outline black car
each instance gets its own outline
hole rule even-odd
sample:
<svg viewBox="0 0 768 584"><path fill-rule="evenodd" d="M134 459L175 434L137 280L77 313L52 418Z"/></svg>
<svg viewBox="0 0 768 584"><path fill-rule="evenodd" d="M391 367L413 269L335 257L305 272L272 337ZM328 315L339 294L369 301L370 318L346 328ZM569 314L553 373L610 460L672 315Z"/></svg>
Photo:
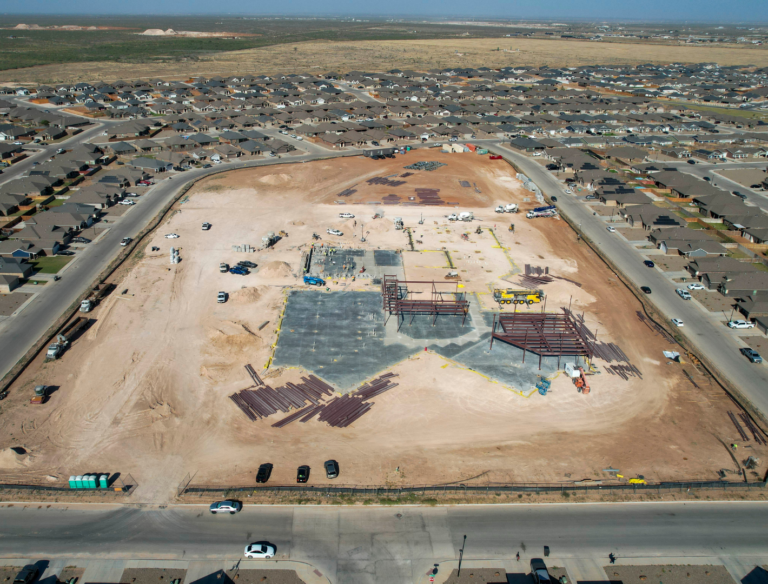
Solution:
<svg viewBox="0 0 768 584"><path fill-rule="evenodd" d="M646 286L642 286L641 289L645 294L651 294L652 292L650 287Z"/></svg>
<svg viewBox="0 0 768 584"><path fill-rule="evenodd" d="M530 560L531 574L533 581L537 584L549 584L553 582L552 578L548 573L548 571L544 561L539 558L533 558Z"/></svg>
<svg viewBox="0 0 768 584"><path fill-rule="evenodd" d="M67 256L72 256L76 255L75 252L68 250L60 250L62 251L58 251L56 255Z"/></svg>
<svg viewBox="0 0 768 584"><path fill-rule="evenodd" d="M29 584L35 580L39 573L39 569L34 565L27 565L18 573L14 579L14 584Z"/></svg>
<svg viewBox="0 0 768 584"><path fill-rule="evenodd" d="M740 191L735 191L734 190L733 195L743 200L747 200L745 199L747 198L745 194L738 192Z"/></svg>
<svg viewBox="0 0 768 584"><path fill-rule="evenodd" d="M212 164L206 164L202 166L204 167L202 168L212 168Z"/></svg>
<svg viewBox="0 0 768 584"><path fill-rule="evenodd" d="M306 465L303 465L297 468L297 483L305 483L308 481L310 473L310 467Z"/></svg>
<svg viewBox="0 0 768 584"><path fill-rule="evenodd" d="M551 198L552 202L557 202L557 198L556 196L552 196Z"/></svg>
<svg viewBox="0 0 768 584"><path fill-rule="evenodd" d="M374 146L378 146L377 147L379 146L379 142L375 141L373 141L370 143Z"/></svg>
<svg viewBox="0 0 768 584"><path fill-rule="evenodd" d="M339 466L336 460L329 460L324 463L324 466L326 471L326 475L328 479L333 479L338 477L339 473Z"/></svg>
<svg viewBox="0 0 768 584"><path fill-rule="evenodd" d="M654 268L655 266L654 262L653 262L649 260L646 260L643 262L646 267L650 268Z"/></svg>
<svg viewBox="0 0 768 584"><path fill-rule="evenodd" d="M260 465L256 477L256 483L266 483L270 478L273 467L273 465L269 463L264 464Z"/></svg>
<svg viewBox="0 0 768 584"><path fill-rule="evenodd" d="M760 184L754 184L749 187L752 189L762 189L762 185Z"/></svg>
<svg viewBox="0 0 768 584"><path fill-rule="evenodd" d="M696 163L696 161L692 160L688 159L690 160L687 160L687 163L693 165L697 164Z"/></svg>
<svg viewBox="0 0 768 584"><path fill-rule="evenodd" d="M707 176L704 176L703 179L704 180L709 182L710 180L711 182L711 178Z"/></svg>
<svg viewBox="0 0 768 584"><path fill-rule="evenodd" d="M257 267L258 267L258 265L250 261L244 260L238 262L238 265L248 268L253 269Z"/></svg>
<svg viewBox="0 0 768 584"><path fill-rule="evenodd" d="M77 236L72 238L71 241L77 243L85 243L83 244L91 243L91 240L86 238Z"/></svg>

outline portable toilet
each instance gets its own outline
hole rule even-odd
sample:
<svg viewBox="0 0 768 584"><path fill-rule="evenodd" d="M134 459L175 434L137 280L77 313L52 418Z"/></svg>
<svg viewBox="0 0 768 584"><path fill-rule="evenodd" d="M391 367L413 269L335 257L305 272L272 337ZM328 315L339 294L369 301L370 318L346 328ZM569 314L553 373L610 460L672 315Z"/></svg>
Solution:
<svg viewBox="0 0 768 584"><path fill-rule="evenodd" d="M77 489L76 476L73 476L75 475L69 477L69 485L71 489Z"/></svg>
<svg viewBox="0 0 768 584"><path fill-rule="evenodd" d="M75 489L80 489L84 488L83 485L83 476L78 474L75 478L75 482L76 484Z"/></svg>
<svg viewBox="0 0 768 584"><path fill-rule="evenodd" d="M97 487L97 479L96 475L92 474L88 475L87 486L87 488L92 489L96 489Z"/></svg>
<svg viewBox="0 0 768 584"><path fill-rule="evenodd" d="M101 474L99 478L99 487L102 488L106 489L108 486L108 475L106 474Z"/></svg>

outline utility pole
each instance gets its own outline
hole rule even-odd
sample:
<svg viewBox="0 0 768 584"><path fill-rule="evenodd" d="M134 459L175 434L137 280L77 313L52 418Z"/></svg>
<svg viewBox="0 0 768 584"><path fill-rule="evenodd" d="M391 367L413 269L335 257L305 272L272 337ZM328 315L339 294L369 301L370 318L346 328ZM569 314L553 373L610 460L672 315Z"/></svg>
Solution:
<svg viewBox="0 0 768 584"><path fill-rule="evenodd" d="M465 534L463 537L463 542L462 547L460 550L460 555L458 567L457 576L460 576L461 565L462 563L464 550L466 542L467 537Z"/></svg>

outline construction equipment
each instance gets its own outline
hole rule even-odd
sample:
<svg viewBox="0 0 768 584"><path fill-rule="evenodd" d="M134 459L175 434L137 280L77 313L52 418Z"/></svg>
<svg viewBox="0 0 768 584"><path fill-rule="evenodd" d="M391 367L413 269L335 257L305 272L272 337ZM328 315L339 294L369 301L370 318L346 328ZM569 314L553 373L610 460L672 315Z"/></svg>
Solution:
<svg viewBox="0 0 768 584"><path fill-rule="evenodd" d="M273 246L279 239L274 232L269 232L266 236L262 237L262 244L261 249L267 249Z"/></svg>
<svg viewBox="0 0 768 584"><path fill-rule="evenodd" d="M46 359L57 359L69 345L76 334L79 331L88 323L88 317L78 317L63 329L56 337L56 342L49 346L46 355Z"/></svg>
<svg viewBox="0 0 768 584"><path fill-rule="evenodd" d="M448 280L459 280L461 279L457 271L450 271L444 278Z"/></svg>
<svg viewBox="0 0 768 584"><path fill-rule="evenodd" d="M404 229L404 225L403 221L401 217L395 217L393 219L395 227L396 230L400 230Z"/></svg>
<svg viewBox="0 0 768 584"><path fill-rule="evenodd" d="M557 211L555 205L535 208L527 213L526 217L530 219L532 218L547 217L553 217L557 215Z"/></svg>
<svg viewBox="0 0 768 584"><path fill-rule="evenodd" d="M478 226L475 232L477 234L482 234L482 230L480 226Z"/></svg>
<svg viewBox="0 0 768 584"><path fill-rule="evenodd" d="M544 296L543 290L513 289L495 289L493 293L494 300L500 304L524 304L529 305L541 302Z"/></svg>
<svg viewBox="0 0 768 584"><path fill-rule="evenodd" d="M590 392L590 387L587 381L586 376L582 367L578 367L579 376L574 378L574 384L580 393L581 392L584 396Z"/></svg>
<svg viewBox="0 0 768 584"><path fill-rule="evenodd" d="M279 236L282 238L287 238L288 236L287 232L283 230L282 229L279 233Z"/></svg>
<svg viewBox="0 0 768 584"><path fill-rule="evenodd" d="M519 209L517 204L510 203L505 206L500 205L496 207L495 212L498 213L517 213Z"/></svg>
<svg viewBox="0 0 768 584"><path fill-rule="evenodd" d="M39 385L34 388L34 396L30 400L30 404L37 405L42 405L47 400L48 394L48 387L44 385Z"/></svg>
<svg viewBox="0 0 768 584"><path fill-rule="evenodd" d="M538 391L539 395L545 396L551 386L551 381L547 380L548 379L541 378L539 382L537 382L535 386Z"/></svg>
<svg viewBox="0 0 768 584"><path fill-rule="evenodd" d="M313 233L312 236L313 240L319 240L322 238L317 233Z"/></svg>
<svg viewBox="0 0 768 584"><path fill-rule="evenodd" d="M79 311L86 313L91 311L99 301L102 298L111 290L112 286L111 284L102 283L93 288L89 296L81 302Z"/></svg>
<svg viewBox="0 0 768 584"><path fill-rule="evenodd" d="M461 212L458 216L458 220L463 221L472 221L474 218L473 212Z"/></svg>
<svg viewBox="0 0 768 584"><path fill-rule="evenodd" d="M384 216L380 213L376 213L373 217L374 221L376 219L380 219Z"/></svg>
<svg viewBox="0 0 768 584"><path fill-rule="evenodd" d="M509 231L514 233L515 231L515 225L513 222L509 227Z"/></svg>
<svg viewBox="0 0 768 584"><path fill-rule="evenodd" d="M325 281L318 277L305 275L303 279L304 284L310 285L323 286L326 284Z"/></svg>

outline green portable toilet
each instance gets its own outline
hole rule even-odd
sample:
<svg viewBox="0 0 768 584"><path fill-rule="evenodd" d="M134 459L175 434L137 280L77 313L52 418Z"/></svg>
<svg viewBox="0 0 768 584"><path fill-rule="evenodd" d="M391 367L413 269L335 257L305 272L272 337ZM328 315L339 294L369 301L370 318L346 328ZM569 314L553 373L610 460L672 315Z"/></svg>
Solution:
<svg viewBox="0 0 768 584"><path fill-rule="evenodd" d="M88 477L87 488L92 489L96 489L97 487L97 479L96 475L90 474L92 475L88 475Z"/></svg>
<svg viewBox="0 0 768 584"><path fill-rule="evenodd" d="M75 489L77 488L76 479L76 475L75 477L74 475L69 477L69 485L71 489Z"/></svg>
<svg viewBox="0 0 768 584"><path fill-rule="evenodd" d="M108 487L108 475L104 474L101 474L99 478L99 487L105 489Z"/></svg>
<svg viewBox="0 0 768 584"><path fill-rule="evenodd" d="M84 488L83 485L83 476L78 474L75 478L75 482L76 484L75 489L80 489Z"/></svg>

